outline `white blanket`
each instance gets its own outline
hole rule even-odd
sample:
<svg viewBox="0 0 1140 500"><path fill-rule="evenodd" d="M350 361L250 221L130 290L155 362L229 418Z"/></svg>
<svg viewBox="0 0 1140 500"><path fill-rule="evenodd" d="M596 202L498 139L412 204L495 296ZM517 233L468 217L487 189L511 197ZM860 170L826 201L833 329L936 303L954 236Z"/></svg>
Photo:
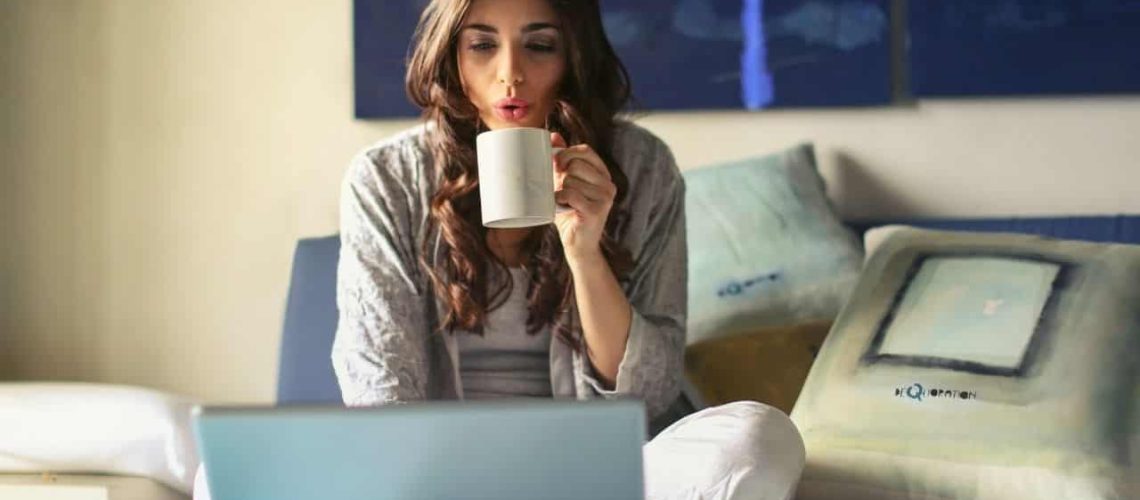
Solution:
<svg viewBox="0 0 1140 500"><path fill-rule="evenodd" d="M152 390L122 386L69 383L2 383L0 387L0 472L86 472L143 476L153 479L185 493L190 493L198 458L190 424L191 410L195 402L189 399Z"/></svg>

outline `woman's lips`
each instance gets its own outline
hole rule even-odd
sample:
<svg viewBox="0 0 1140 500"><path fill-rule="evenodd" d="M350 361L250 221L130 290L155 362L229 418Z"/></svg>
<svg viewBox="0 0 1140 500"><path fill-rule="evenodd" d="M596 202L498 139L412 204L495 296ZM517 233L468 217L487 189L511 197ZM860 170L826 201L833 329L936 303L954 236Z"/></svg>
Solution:
<svg viewBox="0 0 1140 500"><path fill-rule="evenodd" d="M499 101L495 104L494 109L497 116L505 121L512 122L518 122L523 120L529 112L529 103L525 100L514 98L507 98Z"/></svg>

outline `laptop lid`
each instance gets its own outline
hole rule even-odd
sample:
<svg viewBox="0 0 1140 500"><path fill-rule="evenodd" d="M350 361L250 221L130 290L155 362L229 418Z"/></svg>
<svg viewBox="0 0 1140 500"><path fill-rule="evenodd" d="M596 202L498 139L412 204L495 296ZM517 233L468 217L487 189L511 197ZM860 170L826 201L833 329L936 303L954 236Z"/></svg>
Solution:
<svg viewBox="0 0 1140 500"><path fill-rule="evenodd" d="M432 402L371 408L305 407L253 408L209 407L195 409L194 428L213 500L361 499L453 499L459 498L516 499L643 499L642 445L647 435L643 403L635 401L545 401L501 402Z"/></svg>

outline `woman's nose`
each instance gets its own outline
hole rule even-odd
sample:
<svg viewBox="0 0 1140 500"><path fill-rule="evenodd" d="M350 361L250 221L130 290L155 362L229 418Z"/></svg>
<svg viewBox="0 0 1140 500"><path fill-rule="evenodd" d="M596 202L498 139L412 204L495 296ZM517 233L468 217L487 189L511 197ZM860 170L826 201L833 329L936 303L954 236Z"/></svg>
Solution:
<svg viewBox="0 0 1140 500"><path fill-rule="evenodd" d="M505 47L498 62L498 79L500 83L509 86L517 86L521 84L525 81L522 68L520 51L512 45Z"/></svg>

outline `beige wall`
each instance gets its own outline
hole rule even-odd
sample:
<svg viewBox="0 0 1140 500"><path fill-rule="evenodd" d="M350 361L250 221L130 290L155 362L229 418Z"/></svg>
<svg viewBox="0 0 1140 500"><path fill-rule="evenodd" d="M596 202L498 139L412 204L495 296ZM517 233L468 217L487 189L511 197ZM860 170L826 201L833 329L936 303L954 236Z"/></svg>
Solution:
<svg viewBox="0 0 1140 500"><path fill-rule="evenodd" d="M337 186L346 160L360 148L411 123L352 120L351 1L6 0L0 3L0 84L3 126L0 201L0 376L28 379L73 379L146 385L221 401L269 401L273 398L279 338L292 249L296 238L335 232ZM670 143L684 168L775 150L804 139L818 142L823 171L842 212L852 216L1140 212L1140 146L1134 138L1140 119L1140 97L1003 101L925 102L915 108L658 115L641 120Z"/></svg>

